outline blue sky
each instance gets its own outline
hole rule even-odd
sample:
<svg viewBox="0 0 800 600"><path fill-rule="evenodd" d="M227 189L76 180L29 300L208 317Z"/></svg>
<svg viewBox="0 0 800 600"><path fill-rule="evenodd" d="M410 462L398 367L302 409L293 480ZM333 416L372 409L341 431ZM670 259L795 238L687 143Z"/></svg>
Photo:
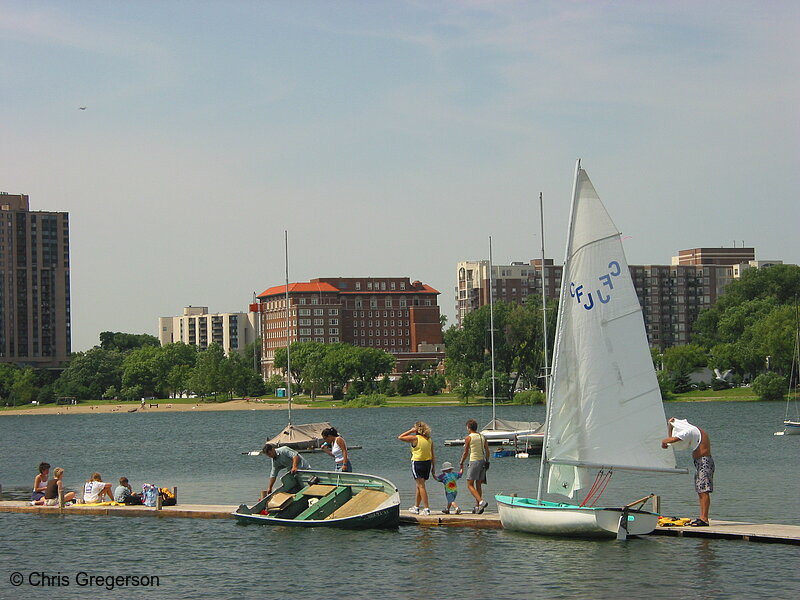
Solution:
<svg viewBox="0 0 800 600"><path fill-rule="evenodd" d="M575 159L579 157L622 233L631 264L668 264L679 249L732 244L756 246L758 258L800 263L798 192L800 4L794 2L478 1L246 2L242 1L32 2L0 0L0 68L2 129L0 191L29 194L32 209L69 211L71 217L73 350L89 349L103 330L157 333L157 317L179 314L185 305L208 305L212 311L243 311L254 293L283 282L283 230L290 231L290 279L300 281L319 276L410 276L440 290L439 305L453 322L456 262L487 257L490 234L497 264L539 257L538 193L544 193L547 255L561 262Z"/></svg>

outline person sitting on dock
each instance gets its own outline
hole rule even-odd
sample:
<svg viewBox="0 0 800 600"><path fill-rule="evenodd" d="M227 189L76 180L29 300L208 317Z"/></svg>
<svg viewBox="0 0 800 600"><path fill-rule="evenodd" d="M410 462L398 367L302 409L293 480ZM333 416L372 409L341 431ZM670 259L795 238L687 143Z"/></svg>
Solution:
<svg viewBox="0 0 800 600"><path fill-rule="evenodd" d="M447 503L446 507L441 513L448 514L452 513L457 514L461 513L460 507L456 504L455 499L457 495L457 479L462 477L463 471L453 472L453 466L449 461L445 461L442 465L442 473L439 475L434 475L434 479L444 484Z"/></svg>
<svg viewBox="0 0 800 600"><path fill-rule="evenodd" d="M709 526L710 495L713 491L713 477L715 468L714 461L711 455L711 445L709 436L704 430L683 420L672 417L668 421L668 437L663 439L661 446L665 449L671 445L678 450L691 449L696 470L695 477L695 489L698 495L700 512L699 517L688 524L692 526Z"/></svg>
<svg viewBox="0 0 800 600"><path fill-rule="evenodd" d="M83 499L85 504L95 504L103 502L103 498L107 496L108 500L113 502L114 500L111 490L112 484L102 481L102 477L99 473L95 472L85 484L84 489L84 494Z"/></svg>
<svg viewBox="0 0 800 600"><path fill-rule="evenodd" d="M47 488L44 494L44 504L47 506L59 506L59 498L63 495L63 500L65 504L72 502L75 497L75 492L72 491L64 493L63 488L63 479L64 469L60 467L56 467L53 472L54 478L48 482Z"/></svg>
<svg viewBox="0 0 800 600"><path fill-rule="evenodd" d="M469 457L469 463L467 471L467 488L474 497L476 504L472 511L473 513L482 514L488 505L482 494L482 485L487 483L486 472L489 465L489 456L488 443L485 436L477 432L477 422L473 418L466 421L467 435L464 440L463 452L460 461L462 471L467 457Z"/></svg>
<svg viewBox="0 0 800 600"><path fill-rule="evenodd" d="M280 471L287 468L292 474L299 470L306 470L310 469L309 463L295 450L286 446L281 446L276 448L273 444L268 443L263 446L262 453L272 459L272 468L268 482L267 495L271 494L275 482Z"/></svg>
<svg viewBox="0 0 800 600"><path fill-rule="evenodd" d="M33 488L31 498L31 505L40 505L44 504L44 496L47 488L50 469L51 465L46 462L41 462L38 467L38 472L34 480Z"/></svg>
<svg viewBox="0 0 800 600"><path fill-rule="evenodd" d="M119 481L119 485L114 491L114 501L120 503L127 505L134 505L138 506L143 504L141 494L137 494L133 493L127 477L120 477Z"/></svg>

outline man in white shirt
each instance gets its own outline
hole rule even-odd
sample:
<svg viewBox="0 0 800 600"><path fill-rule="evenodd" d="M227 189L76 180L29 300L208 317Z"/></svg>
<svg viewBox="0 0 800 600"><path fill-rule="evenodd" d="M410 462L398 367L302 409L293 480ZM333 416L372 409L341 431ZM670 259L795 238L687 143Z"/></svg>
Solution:
<svg viewBox="0 0 800 600"><path fill-rule="evenodd" d="M711 455L711 445L709 436L704 430L691 424L686 420L673 418L668 419L668 436L662 440L662 448L666 448L670 445L679 450L691 449L696 470L695 479L695 489L698 495L700 511L699 517L691 522L690 526L709 526L710 494L713 490L714 461Z"/></svg>

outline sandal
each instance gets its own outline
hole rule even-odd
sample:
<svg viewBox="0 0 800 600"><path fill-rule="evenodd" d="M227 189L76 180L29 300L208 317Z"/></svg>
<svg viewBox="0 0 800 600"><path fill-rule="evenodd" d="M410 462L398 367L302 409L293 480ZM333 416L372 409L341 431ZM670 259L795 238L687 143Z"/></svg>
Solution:
<svg viewBox="0 0 800 600"><path fill-rule="evenodd" d="M698 518L690 522L689 525L693 527L709 526L709 523Z"/></svg>

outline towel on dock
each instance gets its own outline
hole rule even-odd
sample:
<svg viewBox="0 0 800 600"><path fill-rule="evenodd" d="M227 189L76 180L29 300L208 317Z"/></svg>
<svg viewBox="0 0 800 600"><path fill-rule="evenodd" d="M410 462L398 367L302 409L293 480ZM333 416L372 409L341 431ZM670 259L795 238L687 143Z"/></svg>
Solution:
<svg viewBox="0 0 800 600"><path fill-rule="evenodd" d="M658 527L682 527L688 525L692 519L688 518L665 517L663 516L658 518Z"/></svg>

